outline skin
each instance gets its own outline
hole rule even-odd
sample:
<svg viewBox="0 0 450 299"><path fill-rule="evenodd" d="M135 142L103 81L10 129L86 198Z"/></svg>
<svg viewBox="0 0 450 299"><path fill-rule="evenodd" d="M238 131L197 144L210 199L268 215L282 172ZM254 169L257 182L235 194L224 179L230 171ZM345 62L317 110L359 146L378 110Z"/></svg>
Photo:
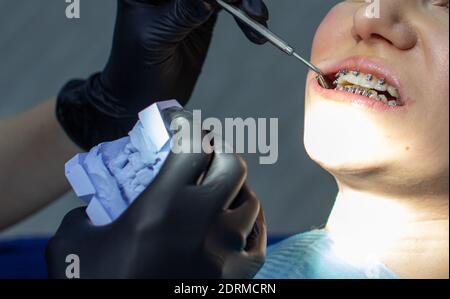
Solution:
<svg viewBox="0 0 450 299"><path fill-rule="evenodd" d="M344 1L333 7L317 30L312 50L312 61L320 67L331 60L339 61L352 56L363 56L383 62L397 76L410 103L406 108L398 111L374 111L368 108L341 101L332 101L312 89L313 74L309 73L306 92L305 135L304 140L307 151L311 158L333 175L339 188L336 204L330 217L327 228L335 237L337 244L351 255L346 257L356 263L364 263L377 258L398 275L405 278L449 278L448 208L449 194L449 22L448 1L416 0L380 0L380 18L368 18L365 14L368 4L363 1Z"/></svg>
<svg viewBox="0 0 450 299"><path fill-rule="evenodd" d="M69 185L61 170L65 162L75 155L80 150L69 139L60 126L54 113L55 105L55 100L51 99L26 112L10 118L0 120L0 168L2 172L0 179L0 189L2 193L0 200L0 230L14 224L42 208L69 190Z"/></svg>

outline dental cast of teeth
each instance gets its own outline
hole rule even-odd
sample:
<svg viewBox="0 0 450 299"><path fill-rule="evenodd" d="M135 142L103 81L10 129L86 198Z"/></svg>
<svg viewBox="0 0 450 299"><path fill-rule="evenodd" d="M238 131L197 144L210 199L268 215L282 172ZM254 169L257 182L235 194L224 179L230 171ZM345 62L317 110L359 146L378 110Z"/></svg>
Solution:
<svg viewBox="0 0 450 299"><path fill-rule="evenodd" d="M358 70L354 70L350 72L346 70L340 70L336 75L336 80L334 81L335 89L344 91L360 95L380 101L390 106L402 106L403 104L400 99L398 91L396 88L386 83L385 78L378 78L371 74L364 74ZM389 100L383 93L387 92L394 100Z"/></svg>

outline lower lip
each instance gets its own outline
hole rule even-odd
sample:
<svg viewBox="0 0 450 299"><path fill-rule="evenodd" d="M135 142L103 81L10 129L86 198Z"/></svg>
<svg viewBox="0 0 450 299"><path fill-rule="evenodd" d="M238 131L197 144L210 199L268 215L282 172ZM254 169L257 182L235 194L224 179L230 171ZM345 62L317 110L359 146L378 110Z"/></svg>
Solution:
<svg viewBox="0 0 450 299"><path fill-rule="evenodd" d="M314 92L329 100L340 102L348 103L358 107L369 109L375 111L384 111L382 112L391 111L399 112L402 111L406 111L406 104L402 106L390 106L380 101L375 100L364 96L351 93L344 91L340 91L333 89L326 89L321 86L316 78L312 78L309 83L311 87Z"/></svg>

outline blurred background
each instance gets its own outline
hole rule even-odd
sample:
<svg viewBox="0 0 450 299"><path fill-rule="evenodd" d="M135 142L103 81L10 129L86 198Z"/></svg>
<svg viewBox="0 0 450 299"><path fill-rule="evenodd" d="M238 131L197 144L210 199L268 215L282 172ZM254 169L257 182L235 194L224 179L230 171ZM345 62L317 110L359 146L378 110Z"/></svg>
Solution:
<svg viewBox="0 0 450 299"><path fill-rule="evenodd" d="M304 87L306 68L269 45L257 46L249 43L229 15L223 14L218 22L211 49L203 72L188 108L202 109L202 117L252 117L279 118L279 159L275 165L258 165L258 155L244 155L249 167L249 183L263 203L270 233L274 235L287 235L322 226L328 217L337 190L332 178L309 159L303 147L302 139L303 131ZM81 0L81 19L70 20L65 17L65 0L0 0L0 117L10 116L27 109L56 94L67 80L77 77L83 78L94 72L102 69L109 55L116 8L116 0ZM270 27L297 48L298 52L308 57L315 30L331 7L339 1L333 0L266 0L271 16ZM83 204L70 192L30 218L7 230L0 233L0 241L29 237L49 236L56 230L65 212ZM1 170L0 175L7 175L7 170ZM61 175L65 174L61 164Z"/></svg>

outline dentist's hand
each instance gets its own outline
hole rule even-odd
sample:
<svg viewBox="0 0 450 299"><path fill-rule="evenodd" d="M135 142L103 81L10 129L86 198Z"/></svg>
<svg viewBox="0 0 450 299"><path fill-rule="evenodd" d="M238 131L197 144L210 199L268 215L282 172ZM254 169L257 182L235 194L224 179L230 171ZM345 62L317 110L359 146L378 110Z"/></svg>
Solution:
<svg viewBox="0 0 450 299"><path fill-rule="evenodd" d="M245 164L238 156L214 152L213 154L171 153L158 175L145 192L114 222L106 226L93 226L88 218L84 208L75 209L66 216L54 237L49 242L46 253L49 274L51 278L66 278L66 257L74 253L80 258L80 278L252 278L264 263L266 242L266 227L260 203L244 183L247 172Z"/></svg>
<svg viewBox="0 0 450 299"><path fill-rule="evenodd" d="M189 100L202 68L208 51L217 17L218 9L217 4L212 0L118 0L118 9L113 44L110 58L103 72L94 75L87 80L70 81L61 91L58 98L57 114L60 122L70 137L80 146L87 149L101 142L114 140L123 136L130 130L136 121L138 112L158 100L177 99L183 106ZM268 11L262 0L224 0L238 6L259 22L266 26L268 18ZM247 26L238 23L250 41L260 44L267 41Z"/></svg>

